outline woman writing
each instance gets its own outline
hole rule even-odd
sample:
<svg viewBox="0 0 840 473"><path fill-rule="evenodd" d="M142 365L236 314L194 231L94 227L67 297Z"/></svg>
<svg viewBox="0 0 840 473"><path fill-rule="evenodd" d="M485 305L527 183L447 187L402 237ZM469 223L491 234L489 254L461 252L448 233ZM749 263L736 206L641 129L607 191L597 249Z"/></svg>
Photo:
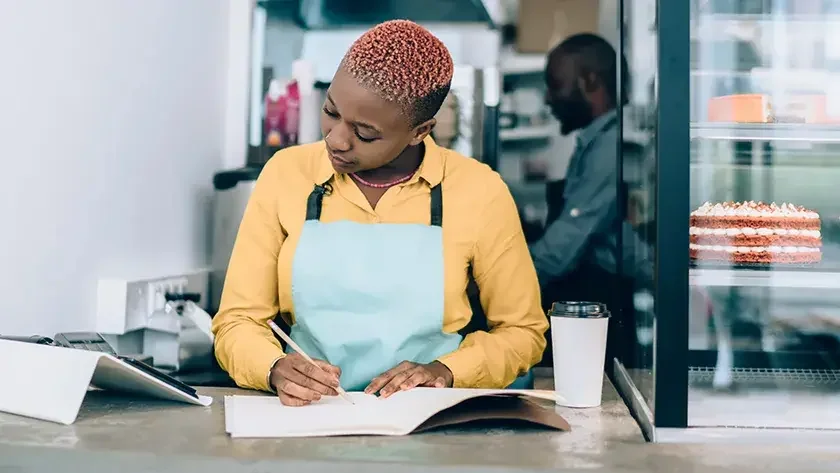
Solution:
<svg viewBox="0 0 840 473"><path fill-rule="evenodd" d="M267 163L257 181L243 218L229 265L219 312L213 320L217 361L241 387L277 392L285 405L303 405L336 393L336 386L385 396L418 386L437 387L504 388L539 361L545 347L546 317L542 314L538 284L513 199L499 175L482 163L437 146L429 136L435 124L434 117L449 92L454 63L445 46L427 30L407 20L382 23L359 38L345 55L329 87L321 118L324 141L281 150ZM280 314L291 327L291 336L304 351L319 362L323 370L315 369L295 353L285 354L266 322ZM466 290L470 273L477 283L489 330L459 335L472 316Z"/></svg>

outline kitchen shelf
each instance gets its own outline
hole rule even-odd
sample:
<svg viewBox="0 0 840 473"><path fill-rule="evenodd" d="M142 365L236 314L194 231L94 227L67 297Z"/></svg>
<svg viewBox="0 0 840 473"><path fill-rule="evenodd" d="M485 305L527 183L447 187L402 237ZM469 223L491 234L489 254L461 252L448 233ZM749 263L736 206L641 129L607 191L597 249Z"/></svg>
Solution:
<svg viewBox="0 0 840 473"><path fill-rule="evenodd" d="M506 46L501 52L499 60L499 67L501 72L506 75L513 75L542 73L546 66L546 54L525 54L516 52L512 46Z"/></svg>
<svg viewBox="0 0 840 473"><path fill-rule="evenodd" d="M624 128L622 131L622 138L625 143L633 143L644 146L650 142L651 138L651 134L645 130L641 130L628 128Z"/></svg>
<svg viewBox="0 0 840 473"><path fill-rule="evenodd" d="M532 126L518 127L500 130L499 136L501 141L545 140L547 140L559 133L557 126L553 125L543 125L541 126Z"/></svg>
<svg viewBox="0 0 840 473"><path fill-rule="evenodd" d="M505 181L512 193L531 196L544 197L545 195L547 183L546 181Z"/></svg>
<svg viewBox="0 0 840 473"><path fill-rule="evenodd" d="M805 124L755 123L691 123L691 139L705 139L743 141L800 141L830 143L840 143L840 125Z"/></svg>
<svg viewBox="0 0 840 473"><path fill-rule="evenodd" d="M714 287L756 287L789 288L840 289L840 272L824 271L794 270L772 269L767 270L691 268L689 272L689 281L691 286Z"/></svg>
<svg viewBox="0 0 840 473"><path fill-rule="evenodd" d="M705 22L711 21L720 22L755 23L780 22L786 23L797 22L818 22L822 24L836 22L840 21L840 16L836 13L819 14L775 13L761 13L757 14L743 13L724 13L700 12L692 21L692 23Z"/></svg>

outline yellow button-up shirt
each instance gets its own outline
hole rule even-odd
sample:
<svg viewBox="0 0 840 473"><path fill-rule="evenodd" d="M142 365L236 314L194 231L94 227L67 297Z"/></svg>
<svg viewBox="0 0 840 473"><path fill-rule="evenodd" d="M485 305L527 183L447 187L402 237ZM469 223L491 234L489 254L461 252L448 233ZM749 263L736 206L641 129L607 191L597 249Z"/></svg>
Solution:
<svg viewBox="0 0 840 473"><path fill-rule="evenodd" d="M344 175L334 173L323 142L293 147L278 152L267 163L258 178L244 214L230 260L219 310L212 324L217 360L240 387L270 391L266 377L272 365L284 352L266 322L280 313L289 324L294 324L294 310L291 289L292 261L305 218L307 198L315 185L331 180L333 192L324 198L321 221L349 220L365 223L430 223L430 187L442 183L443 207L444 309L443 332L456 333L470 322L472 314L466 291L470 263L479 291L490 331L467 334L457 350L438 359L452 371L455 387L504 388L540 360L545 347L546 316L542 313L536 272L525 241L516 207L509 191L499 175L480 162L437 146L431 138L426 138L423 163L411 180L388 189L373 209L354 182Z"/></svg>

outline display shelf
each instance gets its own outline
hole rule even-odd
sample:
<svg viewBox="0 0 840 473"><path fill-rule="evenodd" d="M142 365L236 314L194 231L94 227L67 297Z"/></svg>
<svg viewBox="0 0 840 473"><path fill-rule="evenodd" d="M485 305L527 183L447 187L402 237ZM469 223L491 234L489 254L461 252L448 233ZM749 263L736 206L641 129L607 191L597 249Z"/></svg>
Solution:
<svg viewBox="0 0 840 473"><path fill-rule="evenodd" d="M739 141L800 141L830 143L840 143L840 125L765 123L691 123L691 139L700 139L728 140Z"/></svg>
<svg viewBox="0 0 840 473"><path fill-rule="evenodd" d="M546 187L547 183L544 181L505 181L514 197L521 198L527 200L544 200L546 193Z"/></svg>
<svg viewBox="0 0 840 473"><path fill-rule="evenodd" d="M822 24L829 23L840 22L840 16L836 13L819 14L797 13L728 13L700 12L692 21L692 23L705 22L711 21L716 22L751 23L798 22L817 22Z"/></svg>
<svg viewBox="0 0 840 473"><path fill-rule="evenodd" d="M549 139L554 135L559 133L557 126L551 125L543 125L541 126L526 126L500 130L500 141L506 141L543 140Z"/></svg>
<svg viewBox="0 0 840 473"><path fill-rule="evenodd" d="M517 52L512 46L506 46L501 52L499 62L500 69L503 74L508 75L542 73L546 66L546 54L526 54Z"/></svg>
<svg viewBox="0 0 840 473"><path fill-rule="evenodd" d="M639 145L645 146L650 142L651 138L650 132L644 130L632 129L626 126L622 131L622 138L625 143L635 143Z"/></svg>
<svg viewBox="0 0 840 473"><path fill-rule="evenodd" d="M805 268L796 268L784 269L779 266L773 268L761 269L750 269L744 268L736 269L700 268L689 268L689 281L692 286L711 287L755 287L788 288L835 289L840 289L840 272L823 270L809 270Z"/></svg>

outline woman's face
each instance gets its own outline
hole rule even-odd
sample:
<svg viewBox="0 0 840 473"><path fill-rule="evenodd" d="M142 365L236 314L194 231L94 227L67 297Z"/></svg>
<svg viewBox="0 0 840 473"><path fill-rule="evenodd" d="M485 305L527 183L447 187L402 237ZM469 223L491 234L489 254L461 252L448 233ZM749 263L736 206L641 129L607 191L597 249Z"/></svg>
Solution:
<svg viewBox="0 0 840 473"><path fill-rule="evenodd" d="M338 173L351 173L379 168L393 161L406 147L420 144L432 129L433 120L414 127L409 123L409 118L402 111L398 104L390 102L361 86L357 80L339 68L328 90L321 116L321 128L332 165Z"/></svg>

